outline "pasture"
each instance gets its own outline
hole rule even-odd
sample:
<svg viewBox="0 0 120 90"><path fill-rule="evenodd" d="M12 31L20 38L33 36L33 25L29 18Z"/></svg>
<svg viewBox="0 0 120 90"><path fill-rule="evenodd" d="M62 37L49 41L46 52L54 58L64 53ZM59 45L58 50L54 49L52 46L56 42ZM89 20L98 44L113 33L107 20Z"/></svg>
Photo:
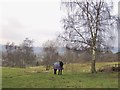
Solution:
<svg viewBox="0 0 120 90"><path fill-rule="evenodd" d="M54 75L53 72L52 67L49 71L45 71L45 66L30 67L26 68L15 68L3 67L2 70L2 88L118 88L118 73L116 72L99 72L95 74L91 74L90 71L90 63L86 63L82 64L68 64L64 65L63 75ZM107 62L103 62L105 63L96 63L96 65L97 69L105 65L116 64L118 63L116 62L111 62L113 63Z"/></svg>

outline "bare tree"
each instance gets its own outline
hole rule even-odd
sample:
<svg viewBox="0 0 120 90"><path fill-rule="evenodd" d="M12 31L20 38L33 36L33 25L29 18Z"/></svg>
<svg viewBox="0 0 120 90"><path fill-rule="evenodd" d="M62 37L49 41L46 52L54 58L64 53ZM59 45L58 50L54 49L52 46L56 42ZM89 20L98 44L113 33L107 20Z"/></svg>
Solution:
<svg viewBox="0 0 120 90"><path fill-rule="evenodd" d="M15 54L14 56L15 48L14 49L15 46L13 42L11 43L7 43L5 49L6 47L6 54L5 52L3 53L2 54L3 61L3 65L10 66L14 66L15 64Z"/></svg>
<svg viewBox="0 0 120 90"><path fill-rule="evenodd" d="M67 43L66 46L72 49L77 50L83 50L90 49L92 57L91 68L91 72L94 73L96 72L95 66L96 56L96 51L98 50L102 50L109 49L107 48L112 46L108 46L112 44L113 37L112 35L114 27L115 15L114 17L111 13L113 7L113 3L112 2L108 4L109 3L104 2L104 0L97 0L89 1L87 0L80 2L76 0L77 1L69 2L62 2L62 6L66 8L67 14L65 18L63 20L64 29L65 29L64 33L59 36L60 37Z"/></svg>
<svg viewBox="0 0 120 90"><path fill-rule="evenodd" d="M53 65L54 62L58 60L59 54L57 50L59 48L55 45L57 44L53 41L49 41L49 40L43 44L43 55L44 59L43 57L43 62L46 66L46 70L50 68L47 68L52 65Z"/></svg>
<svg viewBox="0 0 120 90"><path fill-rule="evenodd" d="M6 53L5 51L2 55L3 62L2 60L4 66L10 66L25 67L27 65L34 65L36 59L36 55L34 54L33 47L33 41L27 38L26 38L21 45L16 45L13 43L7 43L6 46Z"/></svg>
<svg viewBox="0 0 120 90"><path fill-rule="evenodd" d="M67 49L66 47L64 54L62 55L61 55L64 62L65 63L72 63L76 62L78 58L78 54L72 50L71 49Z"/></svg>
<svg viewBox="0 0 120 90"><path fill-rule="evenodd" d="M23 60L23 64L28 65L32 66L31 65L33 66L35 64L36 56L34 53L33 48L33 40L28 39L30 38L25 38L25 39L21 45L20 46L21 50L22 48L22 54L23 54L22 56Z"/></svg>

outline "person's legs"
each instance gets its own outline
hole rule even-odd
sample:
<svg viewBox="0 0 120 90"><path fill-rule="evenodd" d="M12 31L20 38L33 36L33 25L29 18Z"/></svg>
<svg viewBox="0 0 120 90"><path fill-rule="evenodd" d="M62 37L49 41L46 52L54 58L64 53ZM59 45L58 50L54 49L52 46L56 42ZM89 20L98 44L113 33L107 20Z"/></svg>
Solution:
<svg viewBox="0 0 120 90"><path fill-rule="evenodd" d="M57 69L54 69L54 74L56 74Z"/></svg>
<svg viewBox="0 0 120 90"><path fill-rule="evenodd" d="M62 68L61 70L61 76L62 74Z"/></svg>
<svg viewBox="0 0 120 90"><path fill-rule="evenodd" d="M60 75L60 68L58 71L58 75Z"/></svg>
<svg viewBox="0 0 120 90"><path fill-rule="evenodd" d="M59 69L58 71L58 75L62 75L62 69Z"/></svg>

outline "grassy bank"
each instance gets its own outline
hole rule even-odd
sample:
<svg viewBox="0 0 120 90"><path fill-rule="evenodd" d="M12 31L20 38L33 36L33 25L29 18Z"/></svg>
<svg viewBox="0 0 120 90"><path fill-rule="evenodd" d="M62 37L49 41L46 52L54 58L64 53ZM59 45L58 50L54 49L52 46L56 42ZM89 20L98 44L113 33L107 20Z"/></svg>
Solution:
<svg viewBox="0 0 120 90"><path fill-rule="evenodd" d="M2 87L5 88L117 88L118 86L118 74L117 72L101 73L100 72L96 74L92 74L89 72L90 66L90 64L88 63L84 64L69 64L64 66L64 68L63 75L53 75L53 73L52 69L49 71L45 71L45 67L44 66L32 67L27 68L23 69L19 68L13 68L3 67L2 70L3 77L2 78ZM109 64L113 64L114 63L109 63L105 62L107 63L97 63L97 68L98 68L105 65ZM117 63L116 61L115 63Z"/></svg>

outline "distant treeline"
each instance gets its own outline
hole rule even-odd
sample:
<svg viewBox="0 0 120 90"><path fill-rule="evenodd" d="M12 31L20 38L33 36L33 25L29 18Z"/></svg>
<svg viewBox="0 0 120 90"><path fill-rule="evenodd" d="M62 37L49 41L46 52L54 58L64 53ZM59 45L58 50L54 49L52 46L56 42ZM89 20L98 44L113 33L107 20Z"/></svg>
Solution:
<svg viewBox="0 0 120 90"><path fill-rule="evenodd" d="M42 52L34 53L33 46L33 41L28 38L27 38L19 45L15 45L15 43L7 43L5 46L5 51L2 52L2 66L16 67L20 67L35 66L44 65L48 66L52 66L55 61L61 60L65 63L82 63L86 62L91 61L91 54L89 49L84 50L82 51L72 50L66 47L65 49L64 47L64 51L61 55L61 53L58 49L60 48L56 45L56 42L52 41L47 41L47 42L43 44L43 48ZM118 61L118 55L119 53L114 54L110 51L103 52L101 51L97 51L96 57L96 61L99 62L104 62L108 61L112 62L114 61ZM40 48L39 48L37 49L42 49Z"/></svg>

